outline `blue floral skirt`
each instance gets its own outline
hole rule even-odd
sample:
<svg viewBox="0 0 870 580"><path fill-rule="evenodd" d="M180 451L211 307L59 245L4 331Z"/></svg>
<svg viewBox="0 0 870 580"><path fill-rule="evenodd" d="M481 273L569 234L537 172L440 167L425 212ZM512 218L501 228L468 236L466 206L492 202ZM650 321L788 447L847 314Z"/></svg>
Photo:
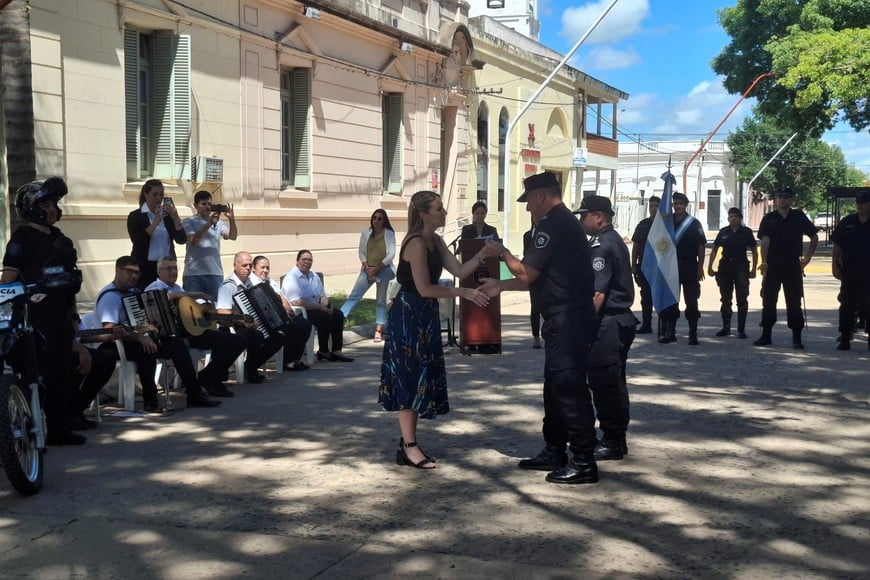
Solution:
<svg viewBox="0 0 870 580"><path fill-rule="evenodd" d="M437 415L446 414L449 410L438 301L432 298L424 298L415 293L401 289L393 300L388 315L388 334L385 341L379 389L379 403L386 411L415 410L421 418L434 419Z"/></svg>

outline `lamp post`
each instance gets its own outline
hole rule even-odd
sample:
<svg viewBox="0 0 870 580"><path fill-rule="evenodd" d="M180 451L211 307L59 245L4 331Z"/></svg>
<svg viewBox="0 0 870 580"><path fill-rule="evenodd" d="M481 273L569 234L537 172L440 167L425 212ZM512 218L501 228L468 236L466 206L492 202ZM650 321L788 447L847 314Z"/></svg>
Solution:
<svg viewBox="0 0 870 580"><path fill-rule="evenodd" d="M503 230L503 242L506 248L509 244L509 210L511 202L510 180L512 164L511 159L511 132L521 118L566 63L574 54L619 0L612 0L608 6L557 65L547 78L541 84L535 92L523 106L515 117L509 122L506 133L505 144L503 153L505 161L505 166L503 186L504 193Z"/></svg>

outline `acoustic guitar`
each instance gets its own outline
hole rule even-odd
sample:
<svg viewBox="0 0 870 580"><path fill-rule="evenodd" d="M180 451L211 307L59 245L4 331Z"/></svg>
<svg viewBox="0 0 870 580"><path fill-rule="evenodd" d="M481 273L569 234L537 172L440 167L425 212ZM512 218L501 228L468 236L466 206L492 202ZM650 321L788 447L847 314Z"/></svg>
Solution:
<svg viewBox="0 0 870 580"><path fill-rule="evenodd" d="M84 329L76 330L76 336L81 337L88 337L104 335L114 335L114 328L120 327L129 335L142 334L156 331L157 327L151 324L143 324L138 326L116 325L112 328L102 328Z"/></svg>
<svg viewBox="0 0 870 580"><path fill-rule="evenodd" d="M253 324L254 320L250 315L233 314L222 314L217 312L215 307L212 303L206 302L201 303L188 296L179 297L177 308L181 326L188 335L195 337L202 335L207 330L217 330L219 323L230 323L242 321Z"/></svg>

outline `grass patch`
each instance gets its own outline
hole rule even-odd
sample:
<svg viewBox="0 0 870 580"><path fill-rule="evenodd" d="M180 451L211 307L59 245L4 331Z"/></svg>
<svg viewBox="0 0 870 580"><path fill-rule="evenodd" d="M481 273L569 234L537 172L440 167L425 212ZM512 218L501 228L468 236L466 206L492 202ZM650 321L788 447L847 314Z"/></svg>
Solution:
<svg viewBox="0 0 870 580"><path fill-rule="evenodd" d="M348 328L376 322L376 299L363 298L358 302L345 321L345 328ZM347 294L343 293L330 294L330 301L334 308L340 309L347 299Z"/></svg>

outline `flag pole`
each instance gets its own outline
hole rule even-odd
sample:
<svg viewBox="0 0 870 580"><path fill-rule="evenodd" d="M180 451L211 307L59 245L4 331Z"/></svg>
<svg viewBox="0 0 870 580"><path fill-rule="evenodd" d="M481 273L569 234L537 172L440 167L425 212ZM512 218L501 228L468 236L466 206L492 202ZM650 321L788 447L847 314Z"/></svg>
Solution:
<svg viewBox="0 0 870 580"><path fill-rule="evenodd" d="M509 210L513 198L510 189L512 167L511 158L511 133L521 118L557 74L585 41L603 19L619 0L612 0L608 6L557 65L523 106L513 120L509 122L506 132L505 142L503 154L505 159L505 171L503 183L504 206L502 240L505 247L509 247Z"/></svg>
<svg viewBox="0 0 870 580"><path fill-rule="evenodd" d="M761 174L779 155L790 143L797 135L799 133L795 132L791 136L768 161L764 164L750 181L747 185L747 193L751 192L751 187L754 182Z"/></svg>

